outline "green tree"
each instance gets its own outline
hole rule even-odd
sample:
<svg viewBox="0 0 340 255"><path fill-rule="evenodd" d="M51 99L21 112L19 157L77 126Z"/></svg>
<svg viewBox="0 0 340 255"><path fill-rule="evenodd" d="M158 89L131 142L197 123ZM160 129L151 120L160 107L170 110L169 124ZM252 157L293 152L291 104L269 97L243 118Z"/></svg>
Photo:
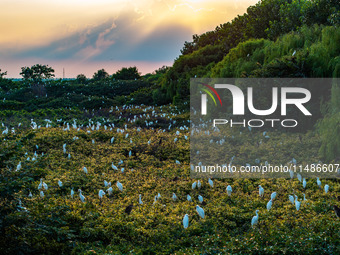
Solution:
<svg viewBox="0 0 340 255"><path fill-rule="evenodd" d="M7 71L3 72L2 73L0 68L0 79L2 79L6 74L7 76Z"/></svg>
<svg viewBox="0 0 340 255"><path fill-rule="evenodd" d="M80 74L78 75L77 75L76 79L78 83L83 84L85 84L87 82L87 78L84 74Z"/></svg>
<svg viewBox="0 0 340 255"><path fill-rule="evenodd" d="M109 74L103 69L102 69L98 70L98 71L94 73L93 78L93 80L98 81L105 79L109 77Z"/></svg>
<svg viewBox="0 0 340 255"><path fill-rule="evenodd" d="M22 75L25 80L33 80L33 81L38 83L42 81L44 79L49 79L55 76L53 73L54 73L54 69L48 66L49 65L43 65L37 64L30 67L21 67L22 72L19 74Z"/></svg>
<svg viewBox="0 0 340 255"><path fill-rule="evenodd" d="M140 79L141 77L139 72L138 71L137 67L133 66L135 67L127 67L129 68L123 67L122 69L117 71L116 73L112 75L112 78L119 80L131 80Z"/></svg>

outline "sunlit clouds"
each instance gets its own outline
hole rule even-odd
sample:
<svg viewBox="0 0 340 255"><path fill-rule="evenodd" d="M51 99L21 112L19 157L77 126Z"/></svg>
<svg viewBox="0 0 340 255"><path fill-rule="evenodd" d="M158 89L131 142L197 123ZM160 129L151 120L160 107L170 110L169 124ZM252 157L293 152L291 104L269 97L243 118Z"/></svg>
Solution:
<svg viewBox="0 0 340 255"><path fill-rule="evenodd" d="M40 0L22 1L16 0L5 0L1 2L0 21L3 26L0 33L0 58L1 68L8 71L9 77L18 77L21 63L25 60L43 60L48 63L57 62L67 69L68 63L78 63L79 68L69 73L68 77L73 77L82 72L82 65L90 66L93 62L93 70L87 71L86 75L90 76L100 67L101 62L108 64L112 61L112 69L107 71L111 73L115 71L121 62L126 64L135 61L140 63L155 62L147 66L154 67L154 63L161 64L170 64L178 56L185 40L190 41L193 33L199 34L213 29L218 25L229 21L238 14L243 14L248 6L257 2L253 0L212 1L196 0L156 0L152 1L100 0L95 1L73 0L46 1ZM137 66L145 72L153 71ZM9 69L5 63L11 63ZM14 67L17 61L18 66Z"/></svg>

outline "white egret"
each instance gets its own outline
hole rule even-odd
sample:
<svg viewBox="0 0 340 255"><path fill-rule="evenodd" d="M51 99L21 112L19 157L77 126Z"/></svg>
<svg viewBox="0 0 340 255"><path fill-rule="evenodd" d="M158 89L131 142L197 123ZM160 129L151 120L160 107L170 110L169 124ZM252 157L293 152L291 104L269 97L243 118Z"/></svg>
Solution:
<svg viewBox="0 0 340 255"><path fill-rule="evenodd" d="M142 196L143 195L139 194L139 204L142 205L143 204L142 200Z"/></svg>
<svg viewBox="0 0 340 255"><path fill-rule="evenodd" d="M258 224L259 215L258 214L259 210L256 210L255 214L256 212L256 216L253 216L252 220L251 221L251 226L253 226L257 224Z"/></svg>
<svg viewBox="0 0 340 255"><path fill-rule="evenodd" d="M31 198L33 197L32 193L30 191L28 197Z"/></svg>
<svg viewBox="0 0 340 255"><path fill-rule="evenodd" d="M72 199L74 195L74 191L72 187L71 192L71 197Z"/></svg>
<svg viewBox="0 0 340 255"><path fill-rule="evenodd" d="M63 185L63 184L59 179L58 182L59 187L62 187Z"/></svg>
<svg viewBox="0 0 340 255"><path fill-rule="evenodd" d="M303 188L306 188L306 180L307 179L303 178Z"/></svg>
<svg viewBox="0 0 340 255"><path fill-rule="evenodd" d="M297 173L297 177L300 183L301 181L302 183L302 177L300 173Z"/></svg>
<svg viewBox="0 0 340 255"><path fill-rule="evenodd" d="M44 181L43 184L42 184L44 189L47 190L48 190L48 186Z"/></svg>
<svg viewBox="0 0 340 255"><path fill-rule="evenodd" d="M188 228L189 224L189 215L187 214L186 213L183 219L183 226L185 229Z"/></svg>
<svg viewBox="0 0 340 255"><path fill-rule="evenodd" d="M197 184L196 180L193 184L192 182L192 189L195 189L197 185Z"/></svg>
<svg viewBox="0 0 340 255"><path fill-rule="evenodd" d="M44 192L42 191L40 191L40 194L41 198L44 198Z"/></svg>
<svg viewBox="0 0 340 255"><path fill-rule="evenodd" d="M267 210L269 211L271 209L272 205L272 200L270 200L267 204Z"/></svg>
<svg viewBox="0 0 340 255"><path fill-rule="evenodd" d="M290 195L289 196L289 200L294 206L295 202L294 196Z"/></svg>
<svg viewBox="0 0 340 255"><path fill-rule="evenodd" d="M159 192L157 195L157 199L160 199L161 198L161 194Z"/></svg>
<svg viewBox="0 0 340 255"><path fill-rule="evenodd" d="M228 196L231 196L232 190L232 188L229 184L226 189L227 191Z"/></svg>
<svg viewBox="0 0 340 255"><path fill-rule="evenodd" d="M118 170L118 168L112 163L111 167L115 170Z"/></svg>
<svg viewBox="0 0 340 255"><path fill-rule="evenodd" d="M203 218L205 217L205 214L203 208L202 208L198 205L196 205L196 210L200 217Z"/></svg>
<svg viewBox="0 0 340 255"><path fill-rule="evenodd" d="M19 171L20 170L22 166L21 167L21 162L19 162L19 164L17 166L16 171Z"/></svg>
<svg viewBox="0 0 340 255"><path fill-rule="evenodd" d="M294 176L294 173L292 169L289 169L290 177L292 180Z"/></svg>
<svg viewBox="0 0 340 255"><path fill-rule="evenodd" d="M177 199L177 197L175 193L173 193L172 197L173 201L176 201Z"/></svg>
<svg viewBox="0 0 340 255"><path fill-rule="evenodd" d="M77 190L79 191L79 197L82 203L83 202L84 204L85 200L85 196L81 193L81 189Z"/></svg>
<svg viewBox="0 0 340 255"><path fill-rule="evenodd" d="M298 198L295 194L295 205L297 212L300 208L301 203L302 202L298 201Z"/></svg>
<svg viewBox="0 0 340 255"><path fill-rule="evenodd" d="M271 195L271 200L274 200L276 197L277 193L275 192L274 191Z"/></svg>
<svg viewBox="0 0 340 255"><path fill-rule="evenodd" d="M189 202L193 200L192 199L190 195L188 193L187 198L187 199Z"/></svg>
<svg viewBox="0 0 340 255"><path fill-rule="evenodd" d="M121 184L118 180L116 184L118 188L120 191L123 191L123 187L122 182Z"/></svg>
<svg viewBox="0 0 340 255"><path fill-rule="evenodd" d="M83 167L83 170L86 175L88 172L87 168L85 167Z"/></svg>
<svg viewBox="0 0 340 255"><path fill-rule="evenodd" d="M102 199L105 194L106 193L102 190L99 190L98 197L99 195L99 199Z"/></svg>
<svg viewBox="0 0 340 255"><path fill-rule="evenodd" d="M111 187L110 186L107 190L107 191L110 196L113 192L113 188Z"/></svg>
<svg viewBox="0 0 340 255"><path fill-rule="evenodd" d="M203 202L203 198L200 194L198 197L199 202L202 203Z"/></svg>
<svg viewBox="0 0 340 255"><path fill-rule="evenodd" d="M211 187L213 187L213 181L209 178L208 182Z"/></svg>
<svg viewBox="0 0 340 255"><path fill-rule="evenodd" d="M317 180L317 184L321 189L321 182L318 176Z"/></svg>
<svg viewBox="0 0 340 255"><path fill-rule="evenodd" d="M264 196L264 190L260 184L259 186L259 196L262 197Z"/></svg>
<svg viewBox="0 0 340 255"><path fill-rule="evenodd" d="M42 189L43 185L43 180L41 177L40 182L40 184L38 186L38 190Z"/></svg>
<svg viewBox="0 0 340 255"><path fill-rule="evenodd" d="M198 180L197 185L198 189L202 188L201 187L201 183L200 180Z"/></svg>
<svg viewBox="0 0 340 255"><path fill-rule="evenodd" d="M325 193L327 194L329 190L329 185L327 183L324 187Z"/></svg>

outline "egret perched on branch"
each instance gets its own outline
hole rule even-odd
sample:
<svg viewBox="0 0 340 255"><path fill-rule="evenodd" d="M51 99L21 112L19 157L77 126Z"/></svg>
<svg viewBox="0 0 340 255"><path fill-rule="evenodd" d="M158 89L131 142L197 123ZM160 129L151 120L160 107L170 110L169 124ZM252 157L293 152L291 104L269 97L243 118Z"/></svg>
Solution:
<svg viewBox="0 0 340 255"><path fill-rule="evenodd" d="M203 198L200 194L198 197L199 202L202 203L203 202Z"/></svg>
<svg viewBox="0 0 340 255"><path fill-rule="evenodd" d="M173 193L172 197L173 201L176 201L177 199L177 197L175 193Z"/></svg>
<svg viewBox="0 0 340 255"><path fill-rule="evenodd" d="M161 198L161 194L159 192L157 195L157 199L160 199Z"/></svg>
<svg viewBox="0 0 340 255"><path fill-rule="evenodd" d="M306 180L307 179L303 178L303 188L306 188Z"/></svg>
<svg viewBox="0 0 340 255"><path fill-rule="evenodd" d="M62 187L63 185L61 181L59 179L58 182L59 187Z"/></svg>
<svg viewBox="0 0 340 255"><path fill-rule="evenodd" d="M321 189L321 182L318 176L317 180L317 184Z"/></svg>
<svg viewBox="0 0 340 255"><path fill-rule="evenodd" d="M292 169L289 169L290 177L292 180L294 176L294 173Z"/></svg>
<svg viewBox="0 0 340 255"><path fill-rule="evenodd" d="M139 204L142 205L143 204L142 200L142 196L143 195L139 194Z"/></svg>
<svg viewBox="0 0 340 255"><path fill-rule="evenodd" d="M253 226L257 224L258 224L259 215L258 214L259 210L256 210L255 214L256 212L256 216L253 216L251 223L251 226Z"/></svg>
<svg viewBox="0 0 340 255"><path fill-rule="evenodd" d="M202 188L201 187L201 183L200 180L198 180L197 185L198 189Z"/></svg>
<svg viewBox="0 0 340 255"><path fill-rule="evenodd" d="M294 206L295 202L294 196L290 195L289 196L289 200Z"/></svg>
<svg viewBox="0 0 340 255"><path fill-rule="evenodd" d="M188 193L187 198L187 199L189 202L192 201L191 197Z"/></svg>
<svg viewBox="0 0 340 255"><path fill-rule="evenodd" d="M193 184L192 182L192 189L195 189L197 185L196 180Z"/></svg>
<svg viewBox="0 0 340 255"><path fill-rule="evenodd" d="M99 195L99 199L102 199L105 194L106 193L102 190L99 190L98 197Z"/></svg>
<svg viewBox="0 0 340 255"><path fill-rule="evenodd" d="M186 213L183 219L183 226L185 229L188 228L189 224L189 215L187 214Z"/></svg>
<svg viewBox="0 0 340 255"><path fill-rule="evenodd" d="M202 208L198 205L196 205L196 210L200 217L203 218L205 217L205 214L203 208Z"/></svg>
<svg viewBox="0 0 340 255"><path fill-rule="evenodd" d="M41 198L44 198L44 192L42 191L40 191L40 194Z"/></svg>
<svg viewBox="0 0 340 255"><path fill-rule="evenodd" d="M271 195L271 200L274 200L276 197L277 193L275 192L274 191Z"/></svg>
<svg viewBox="0 0 340 255"><path fill-rule="evenodd" d="M28 197L31 198L33 197L32 193L30 191Z"/></svg>
<svg viewBox="0 0 340 255"><path fill-rule="evenodd" d="M123 186L118 180L116 184L118 188L120 191L123 191Z"/></svg>
<svg viewBox="0 0 340 255"><path fill-rule="evenodd" d="M111 167L115 170L118 170L118 168L112 163Z"/></svg>
<svg viewBox="0 0 340 255"><path fill-rule="evenodd" d="M228 196L231 196L232 190L232 188L229 184L226 189Z"/></svg>
<svg viewBox="0 0 340 255"><path fill-rule="evenodd" d="M297 177L300 183L301 181L302 183L302 177L300 173L297 173Z"/></svg>
<svg viewBox="0 0 340 255"><path fill-rule="evenodd" d="M208 182L211 187L213 187L213 181L209 178Z"/></svg>
<svg viewBox="0 0 340 255"><path fill-rule="evenodd" d="M43 183L43 188L46 190L48 190L48 186L44 181Z"/></svg>
<svg viewBox="0 0 340 255"><path fill-rule="evenodd" d="M74 191L72 187L71 192L71 197L72 199L74 195Z"/></svg>
<svg viewBox="0 0 340 255"><path fill-rule="evenodd" d="M22 165L21 164L21 160L17 166L16 171L19 171L21 169Z"/></svg>
<svg viewBox="0 0 340 255"><path fill-rule="evenodd" d="M324 187L325 193L327 194L329 190L329 185L327 183Z"/></svg>
<svg viewBox="0 0 340 255"><path fill-rule="evenodd" d="M259 186L259 196L262 197L264 196L264 190L260 184Z"/></svg>
<svg viewBox="0 0 340 255"><path fill-rule="evenodd" d="M302 202L298 201L298 198L295 194L295 205L297 212L300 208L301 203Z"/></svg>
<svg viewBox="0 0 340 255"><path fill-rule="evenodd" d="M40 179L40 184L38 186L38 190L42 189L43 185L43 178Z"/></svg>
<svg viewBox="0 0 340 255"><path fill-rule="evenodd" d="M79 197L82 203L83 202L84 204L85 200L85 196L83 194L82 196L81 189L77 190L79 191Z"/></svg>
<svg viewBox="0 0 340 255"><path fill-rule="evenodd" d="M267 210L269 211L271 209L272 205L272 200L270 200L267 204Z"/></svg>
<svg viewBox="0 0 340 255"><path fill-rule="evenodd" d="M113 192L112 186L111 188L110 186L107 190L107 191L110 196Z"/></svg>
<svg viewBox="0 0 340 255"><path fill-rule="evenodd" d="M88 172L87 168L84 166L83 169L84 173L87 174Z"/></svg>

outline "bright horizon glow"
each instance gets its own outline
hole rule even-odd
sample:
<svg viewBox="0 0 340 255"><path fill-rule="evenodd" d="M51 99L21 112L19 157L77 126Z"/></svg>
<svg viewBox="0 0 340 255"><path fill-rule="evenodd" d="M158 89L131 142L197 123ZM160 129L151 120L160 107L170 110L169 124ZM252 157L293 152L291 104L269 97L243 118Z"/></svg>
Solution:
<svg viewBox="0 0 340 255"><path fill-rule="evenodd" d="M73 70L66 73L70 79L80 73L85 73L86 77L91 77L100 67L102 62L110 74L129 63L134 63L143 74L153 71L163 65L171 65L174 59L178 57L185 41L192 41L192 34L199 34L212 30L217 26L233 19L238 14L242 15L250 5L254 4L259 0L234 0L230 1L220 0L141 0L137 1L127 0L62 0L56 1L34 0L29 1L17 0L2 0L0 12L0 21L3 25L0 34L0 62L2 71L8 71L7 78L15 78L20 77L20 67L40 63L45 63L54 68L58 77L62 77L62 71L58 70L62 65L66 70ZM78 67L70 68L75 62Z"/></svg>

